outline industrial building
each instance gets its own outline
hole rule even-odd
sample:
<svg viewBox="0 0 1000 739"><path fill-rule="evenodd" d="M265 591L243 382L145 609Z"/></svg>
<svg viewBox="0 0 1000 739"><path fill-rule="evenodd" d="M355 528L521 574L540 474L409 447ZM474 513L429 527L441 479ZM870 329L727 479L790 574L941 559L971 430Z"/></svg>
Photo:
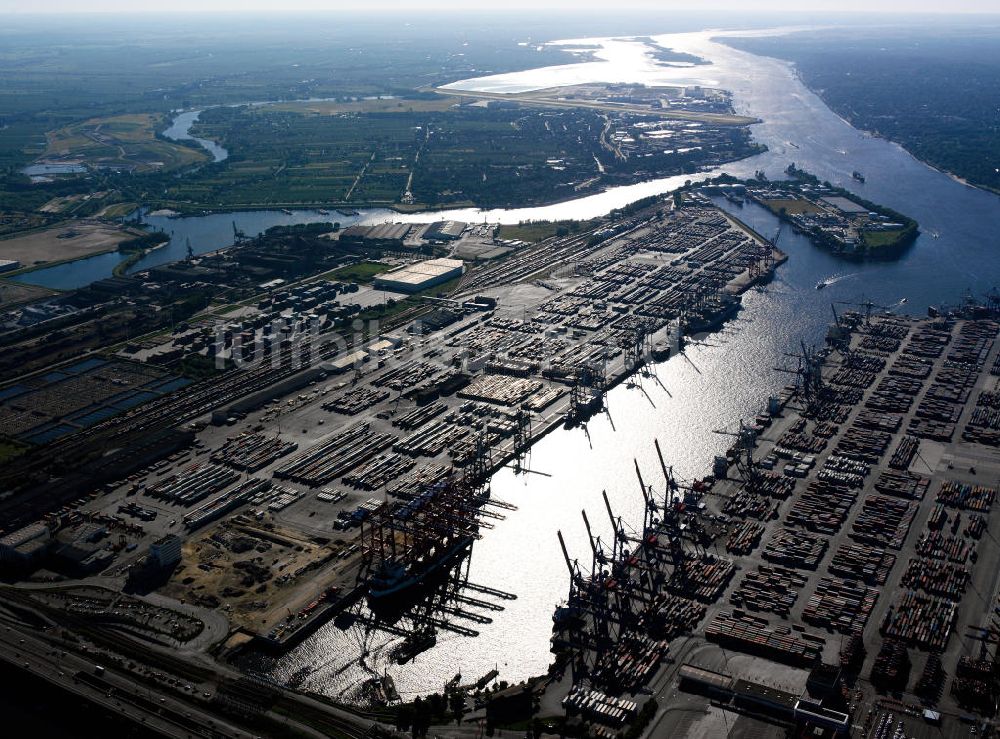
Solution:
<svg viewBox="0 0 1000 739"><path fill-rule="evenodd" d="M458 240L468 225L463 222L449 220L432 223L426 230L423 235L424 239L432 241L443 240Z"/></svg>
<svg viewBox="0 0 1000 739"><path fill-rule="evenodd" d="M1 537L0 540L0 561L17 565L26 564L38 559L47 551L51 540L51 533L48 527L42 523L35 523Z"/></svg>
<svg viewBox="0 0 1000 739"><path fill-rule="evenodd" d="M724 703L732 702L746 709L770 715L780 720L793 720L806 726L830 730L834 732L847 732L850 718L847 714L826 707L820 702L769 686L746 680L685 663L680 669L679 676L682 688L703 694Z"/></svg>
<svg viewBox="0 0 1000 739"><path fill-rule="evenodd" d="M413 227L404 223L384 223L371 226L359 225L350 226L342 231L339 237L341 242L366 243L387 247L392 246L401 246L410 233Z"/></svg>
<svg viewBox="0 0 1000 739"><path fill-rule="evenodd" d="M358 350L353 352L339 356L332 360L321 365L323 371L333 374L340 374L359 367L370 358L367 351L363 350Z"/></svg>
<svg viewBox="0 0 1000 739"><path fill-rule="evenodd" d="M424 261L405 266L383 273L375 278L374 282L375 288L406 293L415 293L444 283L454 278L461 276L464 268L461 260L441 258Z"/></svg>
<svg viewBox="0 0 1000 739"><path fill-rule="evenodd" d="M102 542L110 535L108 528L101 524L83 524L83 525L64 528L55 535L50 562L59 570L77 576L93 574L103 569L114 559L114 552L109 550Z"/></svg>
<svg viewBox="0 0 1000 739"><path fill-rule="evenodd" d="M167 534L151 544L149 550L149 558L157 565L162 568L168 567L180 561L181 557L181 538L174 534Z"/></svg>
<svg viewBox="0 0 1000 739"><path fill-rule="evenodd" d="M15 260L0 259L0 273L3 273L17 270L21 268L21 265L19 261Z"/></svg>

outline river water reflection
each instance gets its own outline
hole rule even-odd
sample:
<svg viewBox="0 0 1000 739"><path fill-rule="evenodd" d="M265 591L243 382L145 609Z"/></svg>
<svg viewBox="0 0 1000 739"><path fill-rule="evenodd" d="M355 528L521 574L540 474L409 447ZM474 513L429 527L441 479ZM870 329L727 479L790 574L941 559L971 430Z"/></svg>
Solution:
<svg viewBox="0 0 1000 739"><path fill-rule="evenodd" d="M436 691L458 671L472 680L499 666L502 678L512 682L546 671L552 608L567 589L567 576L554 532L562 528L571 551L582 557L587 548L579 510L588 508L597 533L608 535L600 492L606 489L617 513L636 521L642 511L632 466L633 455L651 478L658 468L652 441L658 437L666 457L682 478L707 474L713 456L726 448L728 439L712 432L760 411L767 397L788 379L772 370L800 340L819 343L831 318L830 302L869 298L881 304L923 313L928 305L957 301L967 289L981 293L1000 283L995 234L1000 233L1000 199L969 187L917 161L895 144L863 134L838 117L801 83L788 63L737 51L712 39L719 35L706 32L654 37L663 46L711 60L713 65L691 68L651 64L643 42L600 39L573 40L566 45L602 44L595 61L455 83L460 89L520 90L591 81L716 84L733 92L737 112L764 120L753 129L755 138L768 146L769 152L721 169L741 177L762 169L777 178L791 162L815 175L918 219L923 233L903 258L891 263L848 264L814 248L805 238L786 231L779 245L790 257L768 288L745 295L743 311L724 330L655 369L660 382L647 379L638 387L619 386L608 395L608 413L592 420L585 429L556 431L532 449L529 475L502 469L492 480L494 495L519 507L474 545L469 579L519 595L472 639L441 632L436 647L404 667L388 659L388 645L398 637L376 636L364 668L357 663L359 636L330 624L280 659L253 658L251 664L280 680L293 678L305 688L348 699L371 674L389 670L403 696ZM207 251L232 242L232 222L250 235L280 223L353 219L308 212L259 211L148 221L174 234L169 246L148 256L136 269L179 258L188 237L196 251ZM618 188L573 201L535 208L484 211L463 209L436 214L435 218L514 223L528 219L592 218L646 196L671 191L689 177L670 177ZM766 236L776 232L777 219L758 207L719 202ZM364 222L427 220L428 216L369 210L353 220ZM864 185L851 179L853 169L866 173ZM830 279L830 286L818 293L815 284Z"/></svg>
<svg viewBox="0 0 1000 739"><path fill-rule="evenodd" d="M567 588L567 575L555 534L561 528L571 553L583 558L588 550L579 510L589 508L596 533L608 535L600 492L606 489L617 513L637 522L642 510L631 461L636 455L650 482L659 468L652 442L658 437L668 461L682 478L708 474L713 456L724 450L730 440L713 432L759 412L768 396L788 380L773 370L799 342L820 343L831 316L831 302L868 298L887 306L923 313L928 305L957 301L967 289L982 292L1000 283L1000 268L994 234L1000 233L1000 200L926 167L893 143L866 136L839 118L802 85L789 64L728 48L705 33L656 37L662 45L710 59L714 65L696 70L734 92L737 112L763 119L753 134L770 148L767 153L724 168L741 177L762 169L776 177L792 162L816 175L918 219L924 233L902 259L889 263L847 263L815 248L804 237L785 231L779 245L791 257L767 289L746 294L741 314L723 330L655 369L660 382L646 378L639 387L618 386L607 398L608 413L592 420L585 429L559 430L532 448L528 475L502 469L492 480L493 495L520 507L474 545L469 580L518 594L475 639L441 633L436 647L402 668L387 660L386 648L396 637L376 637L366 664L378 674L387 668L404 696L436 691L459 670L468 681L498 666L503 679L515 681L546 671L552 610ZM372 672L356 664L358 636L329 625L285 657L255 663L280 680L293 676L309 689L348 698ZM586 218L679 185L682 178L666 178L547 207L506 211L452 211L443 217L507 222L533 218ZM454 85L465 89L530 89L586 81L580 70L565 65ZM656 70L631 48L624 56L639 61L632 76L619 74L620 80L664 84L692 72L686 69ZM772 235L778 219L756 205L738 208L724 200L719 202L761 233ZM590 61L587 74L602 74L607 68ZM865 185L850 178L855 168L867 174ZM814 289L819 280L830 281L824 292ZM604 45L605 57L623 44Z"/></svg>
<svg viewBox="0 0 1000 739"><path fill-rule="evenodd" d="M229 155L227 150L212 140L195 137L190 132L191 128L198 120L203 110L183 112L177 115L169 127L163 132L163 136L169 139L177 141L194 141L207 150L212 155L214 163L227 159Z"/></svg>

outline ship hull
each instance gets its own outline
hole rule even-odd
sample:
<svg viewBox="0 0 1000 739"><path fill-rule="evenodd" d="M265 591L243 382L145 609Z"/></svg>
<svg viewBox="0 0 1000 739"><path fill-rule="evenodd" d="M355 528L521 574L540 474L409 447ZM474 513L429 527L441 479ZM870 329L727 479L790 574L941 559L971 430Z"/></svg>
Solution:
<svg viewBox="0 0 1000 739"><path fill-rule="evenodd" d="M472 537L463 537L422 570L408 574L396 582L378 587L370 586L367 597L369 605L374 608L380 607L389 608L417 598L423 593L427 586L431 585L447 572L448 568L465 556L473 541Z"/></svg>

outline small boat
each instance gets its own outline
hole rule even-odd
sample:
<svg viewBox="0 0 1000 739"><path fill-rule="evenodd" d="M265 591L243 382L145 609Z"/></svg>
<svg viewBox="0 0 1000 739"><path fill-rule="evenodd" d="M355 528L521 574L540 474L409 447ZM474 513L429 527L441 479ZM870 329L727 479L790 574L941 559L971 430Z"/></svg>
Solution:
<svg viewBox="0 0 1000 739"><path fill-rule="evenodd" d="M317 212L321 215L329 215L329 211L325 209L317 209L319 210Z"/></svg>
<svg viewBox="0 0 1000 739"><path fill-rule="evenodd" d="M398 664L405 664L417 656L421 653L430 649L436 644L436 631L430 627L424 627L405 637L403 643L396 652L396 660Z"/></svg>
<svg viewBox="0 0 1000 739"><path fill-rule="evenodd" d="M400 696L396 688L393 678L386 672L381 679L381 687L387 703L392 703L400 700Z"/></svg>
<svg viewBox="0 0 1000 739"><path fill-rule="evenodd" d="M863 184L866 180L865 176L859 171L855 170L852 174L852 177Z"/></svg>
<svg viewBox="0 0 1000 739"><path fill-rule="evenodd" d="M908 301L909 300L905 297L901 299L900 304L906 304Z"/></svg>
<svg viewBox="0 0 1000 739"><path fill-rule="evenodd" d="M289 209L285 208L281 208L282 212L287 215L294 215L293 211Z"/></svg>
<svg viewBox="0 0 1000 739"><path fill-rule="evenodd" d="M825 281L820 281L815 286L817 290L821 290L823 289L827 286L827 282Z"/></svg>

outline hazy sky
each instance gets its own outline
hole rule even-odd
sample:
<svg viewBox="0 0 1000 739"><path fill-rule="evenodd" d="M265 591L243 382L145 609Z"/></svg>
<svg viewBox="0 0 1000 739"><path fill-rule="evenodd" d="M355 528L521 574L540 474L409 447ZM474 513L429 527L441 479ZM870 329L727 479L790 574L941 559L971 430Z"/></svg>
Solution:
<svg viewBox="0 0 1000 739"><path fill-rule="evenodd" d="M472 0L170 0L166 2L151 2L147 0L0 0L0 17L4 13L155 12L171 11L186 12L268 12L285 13L293 11L361 11L399 9L415 12L425 9L444 10L531 10L535 11L592 9L606 11L610 5L604 0L505 0L497 3ZM937 12L952 13L963 12L1000 13L1000 0L805 0L673 0L617 0L610 6L617 10L628 8L648 8L662 12L672 10L720 10L796 12L809 11Z"/></svg>

